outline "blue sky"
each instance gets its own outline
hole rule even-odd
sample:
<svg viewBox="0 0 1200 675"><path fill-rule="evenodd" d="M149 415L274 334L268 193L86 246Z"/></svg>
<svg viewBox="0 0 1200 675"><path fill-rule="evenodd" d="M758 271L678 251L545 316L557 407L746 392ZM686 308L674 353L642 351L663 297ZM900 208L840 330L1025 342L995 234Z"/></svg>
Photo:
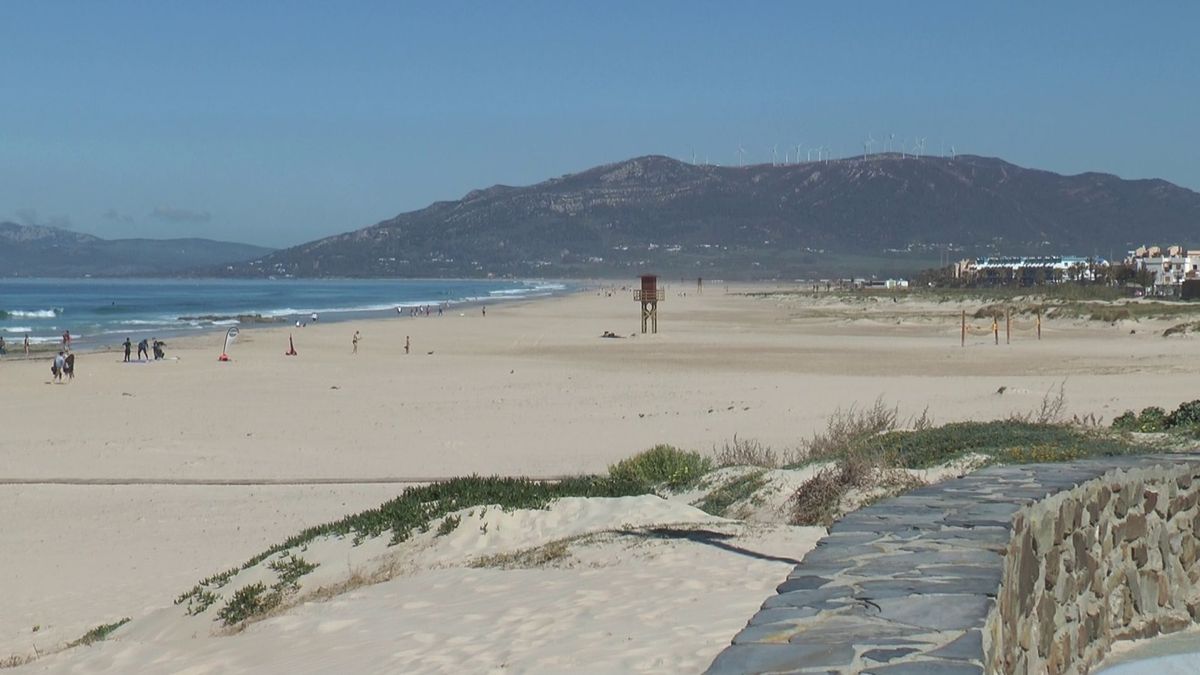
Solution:
<svg viewBox="0 0 1200 675"><path fill-rule="evenodd" d="M632 156L656 153L733 165L741 143L749 161L770 161L771 147L830 146L836 156L861 152L863 139L924 136L932 154L945 147L1066 173L1095 170L1131 177L1160 177L1200 191L1200 56L1198 3L756 2L558 2L401 3L211 2L12 2L0 4L0 220L62 225L103 236L198 236L283 246L363 226L495 183L522 185Z"/></svg>

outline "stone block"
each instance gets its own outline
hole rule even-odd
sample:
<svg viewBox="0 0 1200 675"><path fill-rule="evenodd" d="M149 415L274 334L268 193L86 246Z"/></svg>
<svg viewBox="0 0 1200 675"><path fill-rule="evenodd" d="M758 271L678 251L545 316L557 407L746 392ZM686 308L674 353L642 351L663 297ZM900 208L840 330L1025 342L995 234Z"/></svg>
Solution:
<svg viewBox="0 0 1200 675"><path fill-rule="evenodd" d="M1143 511L1148 514L1151 512L1156 510L1159 500L1159 493L1149 489L1143 491Z"/></svg>
<svg viewBox="0 0 1200 675"><path fill-rule="evenodd" d="M1133 514L1128 517L1118 528L1120 532L1120 539L1124 541L1131 542L1143 538L1147 532L1147 521L1145 516L1141 514Z"/></svg>
<svg viewBox="0 0 1200 675"><path fill-rule="evenodd" d="M982 626L993 603L989 598L966 594L948 595L913 596L904 598L887 598L876 601L880 608L880 618L922 628L937 630L966 629Z"/></svg>
<svg viewBox="0 0 1200 675"><path fill-rule="evenodd" d="M981 665L952 661L923 660L897 664L892 664L868 668L861 671L864 675L981 675L984 671Z"/></svg>
<svg viewBox="0 0 1200 675"><path fill-rule="evenodd" d="M799 644L769 645L734 645L722 651L705 672L709 675L729 675L749 673L782 672L796 671L802 668L847 668L856 656L853 646L842 644L825 645L815 644Z"/></svg>

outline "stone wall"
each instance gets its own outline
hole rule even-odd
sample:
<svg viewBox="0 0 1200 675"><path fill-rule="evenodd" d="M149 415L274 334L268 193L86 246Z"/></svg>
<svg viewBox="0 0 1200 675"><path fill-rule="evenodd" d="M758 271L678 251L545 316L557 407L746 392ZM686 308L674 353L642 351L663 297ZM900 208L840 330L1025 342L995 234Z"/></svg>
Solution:
<svg viewBox="0 0 1200 675"><path fill-rule="evenodd" d="M1088 459L1059 463L992 467L868 506L839 520L708 668L710 674L835 672L893 675L1084 672L1102 658L1112 641L1153 635L1189 626L1200 612L1200 569L1196 568L1200 514L1200 455L1185 453Z"/></svg>
<svg viewBox="0 0 1200 675"><path fill-rule="evenodd" d="M996 604L988 616L983 641L987 671L1005 673L1058 673L1085 672L1102 658L1113 641L1153 636L1187 627L1200 617L1200 569L1195 565L1200 533L1200 472L1195 465L1165 465L1112 471L1104 476L1025 507L1015 515Z"/></svg>

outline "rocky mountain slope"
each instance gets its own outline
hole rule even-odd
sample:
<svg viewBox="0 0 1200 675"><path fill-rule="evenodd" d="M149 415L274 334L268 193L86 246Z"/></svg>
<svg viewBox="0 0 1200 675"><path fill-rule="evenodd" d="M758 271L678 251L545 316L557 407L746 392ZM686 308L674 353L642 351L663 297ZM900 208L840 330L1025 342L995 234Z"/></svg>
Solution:
<svg viewBox="0 0 1200 675"><path fill-rule="evenodd" d="M237 275L354 276L449 276L504 275L579 276L627 275L645 270L692 276L793 277L839 269L843 273L874 273L887 259L917 268L938 260L943 253L1055 253L1108 256L1143 242L1187 242L1200 231L1200 194L1160 180L1126 180L1100 172L1065 176L979 156L921 157L879 154L866 157L796 164L737 167L696 166L660 156L640 157L523 187L493 186L358 230L282 250L233 269Z"/></svg>

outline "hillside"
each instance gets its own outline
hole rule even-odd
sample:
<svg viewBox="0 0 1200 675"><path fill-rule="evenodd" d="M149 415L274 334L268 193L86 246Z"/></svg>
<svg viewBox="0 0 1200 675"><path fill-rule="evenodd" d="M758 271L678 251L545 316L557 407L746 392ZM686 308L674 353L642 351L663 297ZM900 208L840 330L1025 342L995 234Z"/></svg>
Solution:
<svg viewBox="0 0 1200 675"><path fill-rule="evenodd" d="M45 277L174 275L190 268L242 261L267 254L272 250L256 246L194 238L162 240L148 239L103 239L90 235L49 227L19 225L11 222L0 222L0 276L40 276Z"/></svg>
<svg viewBox="0 0 1200 675"><path fill-rule="evenodd" d="M863 274L935 264L943 251L1023 253L1056 252L1107 256L1142 242L1186 242L1200 224L1200 194L1160 180L1125 180L1100 172L1069 176L1019 167L998 159L973 156L915 158L880 154L826 162L738 167L696 166L660 156L641 157L522 187L493 186L358 230L285 249L233 270L237 275L356 276L473 276L487 274L557 276L628 275L645 269L667 274L737 277L792 277L818 273Z"/></svg>

